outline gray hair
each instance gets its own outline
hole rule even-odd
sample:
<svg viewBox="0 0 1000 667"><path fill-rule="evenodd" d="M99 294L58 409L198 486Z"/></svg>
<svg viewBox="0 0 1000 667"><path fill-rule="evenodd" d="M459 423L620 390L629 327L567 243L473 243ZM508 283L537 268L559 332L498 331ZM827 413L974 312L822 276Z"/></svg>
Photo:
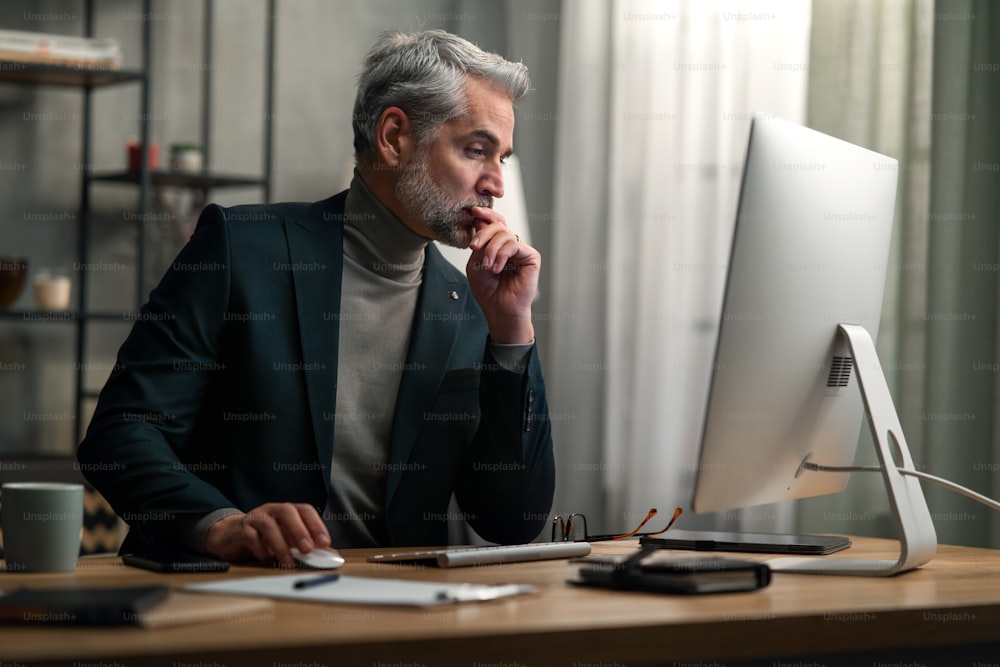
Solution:
<svg viewBox="0 0 1000 667"><path fill-rule="evenodd" d="M352 123L354 131L354 149L359 166L374 165L377 128L382 113L393 105L403 110L412 124L415 139L420 146L434 137L442 124L465 113L464 87L467 76L478 77L502 87L513 104L525 96L531 87L526 65L508 61L497 54L486 52L464 39L439 29L409 34L393 31L384 32L367 55L359 78Z"/></svg>

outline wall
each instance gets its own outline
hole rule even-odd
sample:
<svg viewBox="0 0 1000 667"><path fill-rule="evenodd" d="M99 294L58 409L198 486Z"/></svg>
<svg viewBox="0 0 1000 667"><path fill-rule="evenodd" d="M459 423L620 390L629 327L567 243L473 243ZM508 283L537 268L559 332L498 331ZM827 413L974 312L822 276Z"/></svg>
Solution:
<svg viewBox="0 0 1000 667"><path fill-rule="evenodd" d="M551 235L551 168L560 0L491 2L482 0L285 0L277 2L272 200L317 200L339 190L349 175L352 150L350 122L355 77L364 54L381 30L446 28L530 66L536 90L519 105L515 143L521 156L534 241L544 255ZM147 17L136 0L96 0L96 35L121 39L126 67L140 66L142 22L150 20L153 33L151 129L165 167L167 147L175 141L198 141L201 124L200 80L206 69L213 76L211 162L219 172L255 175L262 171L265 3L258 0L217 0L214 7L215 39L213 59L202 58L202 0L155 0ZM78 90L0 85L0 256L28 256L32 271L46 265L78 269L75 254L81 171L123 168L126 141L139 135L139 86L132 84L99 90L94 96L91 165L80 165L82 95ZM72 399L73 333L69 324L0 320L0 457L72 454L76 421ZM91 188L94 215L89 296L91 306L123 314L135 306L136 188L100 183ZM186 192L163 191L145 225L150 259L146 278L154 283L182 243L200 205ZM84 3L78 0L6 0L0 7L0 29L82 35ZM114 363L114 355L130 324L123 319L92 326L86 376L89 389L99 389ZM263 195L259 187L212 191L210 199L223 204L258 202ZM546 305L543 276L538 336L544 345ZM30 287L12 307L20 311L35 307Z"/></svg>

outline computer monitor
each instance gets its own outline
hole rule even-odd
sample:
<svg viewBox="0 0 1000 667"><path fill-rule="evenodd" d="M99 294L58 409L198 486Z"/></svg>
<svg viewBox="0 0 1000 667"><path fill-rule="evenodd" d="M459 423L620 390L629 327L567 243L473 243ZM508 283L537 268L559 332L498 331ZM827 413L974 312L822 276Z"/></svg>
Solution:
<svg viewBox="0 0 1000 667"><path fill-rule="evenodd" d="M900 475L897 466L914 468L875 350L890 248L898 167L894 159L783 120L757 116L751 127L701 445L692 508L696 512L714 512L838 492L847 486L848 473L816 471L812 465L849 467L854 459L863 415L868 415L893 511L900 529L901 555L897 561L797 558L771 561L777 570L886 576L918 567L932 558L937 539L918 480Z"/></svg>

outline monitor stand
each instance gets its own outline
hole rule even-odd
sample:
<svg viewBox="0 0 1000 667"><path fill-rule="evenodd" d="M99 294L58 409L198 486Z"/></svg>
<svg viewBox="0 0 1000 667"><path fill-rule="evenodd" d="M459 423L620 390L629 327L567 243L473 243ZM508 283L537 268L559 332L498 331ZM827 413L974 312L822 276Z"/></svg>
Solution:
<svg viewBox="0 0 1000 667"><path fill-rule="evenodd" d="M889 390L877 356L875 345L866 329L857 325L841 324L838 331L846 337L853 357L863 401L875 444L886 489L899 534L900 552L898 560L885 560L834 558L788 558L774 559L768 562L772 570L781 572L870 576L890 576L914 569L930 561L936 552L936 533L918 478L902 475L896 467L915 470ZM804 471L809 460L803 462Z"/></svg>

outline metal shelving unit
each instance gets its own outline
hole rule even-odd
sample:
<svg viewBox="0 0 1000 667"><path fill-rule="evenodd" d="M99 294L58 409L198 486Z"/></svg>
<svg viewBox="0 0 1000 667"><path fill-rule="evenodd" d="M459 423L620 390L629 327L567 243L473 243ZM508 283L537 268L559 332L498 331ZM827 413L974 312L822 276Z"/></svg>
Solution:
<svg viewBox="0 0 1000 667"><path fill-rule="evenodd" d="M264 172L260 177L207 172L185 173L149 169L148 153L150 142L150 68L153 38L151 21L142 21L142 67L138 69L113 69L41 64L0 59L0 84L73 88L82 91L81 164L90 164L92 149L92 94L101 88L136 83L140 88L139 140L142 147L139 170L108 173L93 173L83 170L80 186L76 254L81 270L77 272L75 308L67 311L0 311L0 320L20 319L26 322L69 323L75 327L75 412L77 419L74 447L83 434L83 401L97 396L97 391L85 386L85 361L87 354L87 329L89 323L123 321L129 313L91 311L87 302L88 274L92 217L91 190L95 184L121 184L138 188L136 211L148 214L152 189L158 187L190 188L205 193L216 188L237 187L261 187L264 201L270 201L272 148L274 33L275 0L268 0L265 42L265 120L262 134ZM202 112L201 141L206 166L210 164L211 132L211 67L204 67L202 83ZM146 300L145 269L145 227L141 218L137 224L136 257L136 312ZM203 58L205 63L212 63L214 0L203 0L204 10ZM83 14L84 36L94 37L95 0L86 0ZM142 12L150 16L152 0L142 0Z"/></svg>

